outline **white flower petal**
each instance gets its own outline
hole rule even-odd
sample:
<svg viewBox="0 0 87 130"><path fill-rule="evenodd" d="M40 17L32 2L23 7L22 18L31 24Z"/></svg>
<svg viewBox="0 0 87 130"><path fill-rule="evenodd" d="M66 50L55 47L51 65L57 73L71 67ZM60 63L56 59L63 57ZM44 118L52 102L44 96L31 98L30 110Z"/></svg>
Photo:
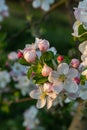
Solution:
<svg viewBox="0 0 87 130"><path fill-rule="evenodd" d="M79 49L81 53L84 53L85 49L85 48L87 45L87 41L85 41L79 45Z"/></svg>
<svg viewBox="0 0 87 130"><path fill-rule="evenodd" d="M60 93L63 89L63 83L61 82L56 82L58 83L54 84L53 90L57 93Z"/></svg>
<svg viewBox="0 0 87 130"><path fill-rule="evenodd" d="M34 90L30 92L30 97L34 98L35 99L39 99L41 95L41 91L38 89Z"/></svg>
<svg viewBox="0 0 87 130"><path fill-rule="evenodd" d="M78 89L78 86L74 81L70 80L66 80L64 84L64 88L67 92L72 93L76 93Z"/></svg>
<svg viewBox="0 0 87 130"><path fill-rule="evenodd" d="M51 82L55 82L53 81L58 80L59 75L57 71L52 71L49 75L48 80Z"/></svg>
<svg viewBox="0 0 87 130"><path fill-rule="evenodd" d="M67 76L69 77L67 78L73 78L78 76L78 71L76 69L72 68L70 68Z"/></svg>
<svg viewBox="0 0 87 130"><path fill-rule="evenodd" d="M53 100L52 98L48 97L47 98L47 109L51 108Z"/></svg>
<svg viewBox="0 0 87 130"><path fill-rule="evenodd" d="M43 108L45 106L46 102L46 98L42 98L44 99L38 99L36 106L38 108Z"/></svg>
<svg viewBox="0 0 87 130"><path fill-rule="evenodd" d="M44 1L43 1L41 5L41 7L44 11L48 11L50 8L50 6L48 2Z"/></svg>
<svg viewBox="0 0 87 130"><path fill-rule="evenodd" d="M69 68L68 64L64 63L63 63L59 64L59 65L57 69L58 74L67 74L69 70Z"/></svg>
<svg viewBox="0 0 87 130"><path fill-rule="evenodd" d="M79 98L80 96L83 100L87 100L87 91L80 91Z"/></svg>

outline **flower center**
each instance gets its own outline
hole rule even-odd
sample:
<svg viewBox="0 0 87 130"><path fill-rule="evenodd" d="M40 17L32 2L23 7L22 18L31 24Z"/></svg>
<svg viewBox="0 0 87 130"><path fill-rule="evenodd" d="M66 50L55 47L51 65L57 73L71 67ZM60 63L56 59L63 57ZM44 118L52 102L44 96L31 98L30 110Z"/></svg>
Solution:
<svg viewBox="0 0 87 130"><path fill-rule="evenodd" d="M47 94L46 92L43 92L40 97L42 99L44 99Z"/></svg>
<svg viewBox="0 0 87 130"><path fill-rule="evenodd" d="M59 76L58 79L60 81L64 82L66 80L66 76L63 74Z"/></svg>

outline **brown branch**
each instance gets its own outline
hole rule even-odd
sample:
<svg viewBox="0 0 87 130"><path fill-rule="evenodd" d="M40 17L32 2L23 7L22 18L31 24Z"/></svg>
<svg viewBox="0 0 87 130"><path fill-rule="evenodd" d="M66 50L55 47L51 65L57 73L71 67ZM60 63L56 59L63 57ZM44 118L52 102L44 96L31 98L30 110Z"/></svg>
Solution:
<svg viewBox="0 0 87 130"><path fill-rule="evenodd" d="M42 22L45 17L50 13L60 6L66 3L68 1L66 0L63 0L59 1L52 6L49 11L47 11L39 21L39 23Z"/></svg>
<svg viewBox="0 0 87 130"><path fill-rule="evenodd" d="M23 98L21 99L17 99L14 101L3 101L3 103L7 103L5 104L11 105L15 103L19 103L26 102L32 100L31 98Z"/></svg>

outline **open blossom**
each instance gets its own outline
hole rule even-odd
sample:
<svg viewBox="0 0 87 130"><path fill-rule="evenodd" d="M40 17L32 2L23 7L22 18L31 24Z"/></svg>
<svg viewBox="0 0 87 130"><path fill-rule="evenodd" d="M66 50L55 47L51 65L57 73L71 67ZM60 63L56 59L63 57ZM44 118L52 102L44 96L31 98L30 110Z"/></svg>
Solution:
<svg viewBox="0 0 87 130"><path fill-rule="evenodd" d="M45 76L49 76L49 75L52 70L53 69L45 64L42 69L42 74L45 78Z"/></svg>
<svg viewBox="0 0 87 130"><path fill-rule="evenodd" d="M24 58L25 60L30 63L34 62L36 59L36 51L34 50L26 50L23 52Z"/></svg>
<svg viewBox="0 0 87 130"><path fill-rule="evenodd" d="M0 0L0 21L1 21L5 18L3 17L8 17L9 15L8 8L6 4L5 5L5 0Z"/></svg>
<svg viewBox="0 0 87 130"><path fill-rule="evenodd" d="M0 88L2 88L6 87L7 84L10 83L11 80L10 75L7 71L0 71Z"/></svg>
<svg viewBox="0 0 87 130"><path fill-rule="evenodd" d="M84 1L79 2L78 8L75 8L75 13L74 11L75 18L83 24L85 29L87 29L87 0L82 0Z"/></svg>
<svg viewBox="0 0 87 130"><path fill-rule="evenodd" d="M50 82L51 82L56 86L54 88L56 92L57 90L58 94L60 92L64 89L65 90L69 93L76 93L78 89L78 87L77 83L73 81L73 77L74 78L78 76L78 71L77 70L73 68L69 68L68 64L66 63L62 63L58 65L57 70L58 71L52 71L49 76L49 78L48 78Z"/></svg>
<svg viewBox="0 0 87 130"><path fill-rule="evenodd" d="M53 90L53 87L51 83L46 83L42 86L40 86L36 89L30 92L30 96L35 99L38 99L37 104L36 103L37 108L42 108L46 105L47 105L47 109L49 109L52 105L53 102L56 97L57 96L55 92L51 91Z"/></svg>
<svg viewBox="0 0 87 130"><path fill-rule="evenodd" d="M49 42L46 40L39 39L38 43L38 47L41 52L44 52L48 50L49 48Z"/></svg>
<svg viewBox="0 0 87 130"><path fill-rule="evenodd" d="M54 3L54 0L33 0L32 6L35 8L41 7L41 9L45 10L43 11L48 11L50 8L50 4Z"/></svg>

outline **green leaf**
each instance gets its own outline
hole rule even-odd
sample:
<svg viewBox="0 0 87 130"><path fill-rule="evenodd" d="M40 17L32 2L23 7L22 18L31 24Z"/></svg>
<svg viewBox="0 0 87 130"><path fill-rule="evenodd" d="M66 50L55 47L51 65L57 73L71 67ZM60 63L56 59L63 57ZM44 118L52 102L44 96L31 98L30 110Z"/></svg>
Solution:
<svg viewBox="0 0 87 130"><path fill-rule="evenodd" d="M82 24L81 24L78 29L78 34L80 35L86 32L87 32L87 30L85 30Z"/></svg>
<svg viewBox="0 0 87 130"><path fill-rule="evenodd" d="M28 66L30 65L24 58L20 58L19 61L20 64Z"/></svg>
<svg viewBox="0 0 87 130"><path fill-rule="evenodd" d="M54 55L52 51L47 52L49 51L45 52L41 55L40 59L45 62L46 61L50 61L53 57L54 59Z"/></svg>
<svg viewBox="0 0 87 130"><path fill-rule="evenodd" d="M28 78L29 80L33 71L33 67L30 67L28 70L27 74Z"/></svg>
<svg viewBox="0 0 87 130"><path fill-rule="evenodd" d="M48 81L48 77L44 77L41 75L36 76L38 75L36 75L33 80L34 80L34 83L37 84L42 84Z"/></svg>

